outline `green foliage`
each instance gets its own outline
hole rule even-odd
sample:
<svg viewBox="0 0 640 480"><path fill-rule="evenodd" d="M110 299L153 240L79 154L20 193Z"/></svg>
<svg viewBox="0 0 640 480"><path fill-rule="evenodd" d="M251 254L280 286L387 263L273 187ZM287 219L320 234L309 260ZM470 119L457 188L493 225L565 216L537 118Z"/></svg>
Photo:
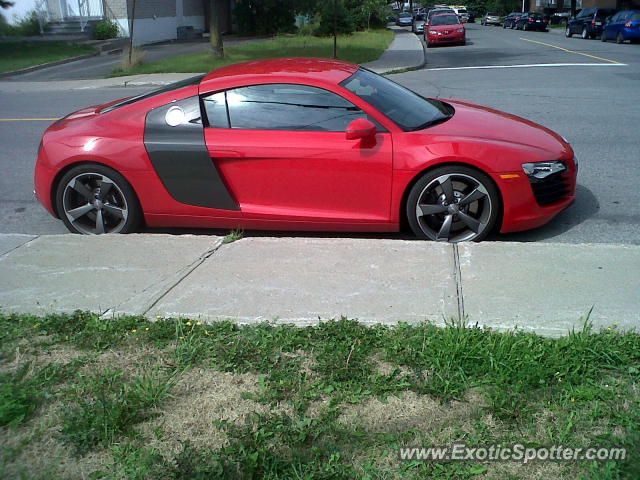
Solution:
<svg viewBox="0 0 640 480"><path fill-rule="evenodd" d="M98 40L104 40L118 37L118 26L116 22L108 20L103 20L98 22L95 26L93 33L94 38Z"/></svg>
<svg viewBox="0 0 640 480"><path fill-rule="evenodd" d="M0 426L17 427L29 419L50 394L54 387L76 369L81 362L73 362L66 365L51 364L39 369L34 369L30 363L24 363L14 372L0 373Z"/></svg>
<svg viewBox="0 0 640 480"><path fill-rule="evenodd" d="M40 36L40 26L37 13L35 10L31 10L21 18L18 21L17 25L9 25L4 18L0 14L0 36Z"/></svg>
<svg viewBox="0 0 640 480"><path fill-rule="evenodd" d="M342 0L338 0L324 3L321 10L319 27L315 33L320 36L326 36L333 35L335 30L340 35L350 35L355 31L355 27L352 14L349 11Z"/></svg>
<svg viewBox="0 0 640 480"><path fill-rule="evenodd" d="M45 63L94 52L95 48L85 45L78 45L60 41L50 42L46 41L30 42L11 41L13 42L0 42L0 72L11 71Z"/></svg>
<svg viewBox="0 0 640 480"><path fill-rule="evenodd" d="M73 393L71 401L63 406L63 422L61 434L63 439L74 447L77 453L83 454L89 451L97 445L108 446L119 436L129 433L134 425L155 416L154 409L168 396L175 383L173 374L154 370L146 371L140 376L127 382L121 370L107 369L84 379Z"/></svg>
<svg viewBox="0 0 640 480"><path fill-rule="evenodd" d="M295 10L296 4L294 0L239 0L235 5L233 12L236 24L240 33L251 35L269 35L281 33L287 33L295 31Z"/></svg>

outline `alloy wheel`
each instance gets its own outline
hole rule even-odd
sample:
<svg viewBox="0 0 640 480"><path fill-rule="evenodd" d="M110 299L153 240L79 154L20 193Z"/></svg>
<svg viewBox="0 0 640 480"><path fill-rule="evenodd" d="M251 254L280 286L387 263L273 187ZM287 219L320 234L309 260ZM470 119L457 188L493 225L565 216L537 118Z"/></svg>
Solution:
<svg viewBox="0 0 640 480"><path fill-rule="evenodd" d="M418 194L415 203L415 222L420 231L429 239L437 241L457 242L477 240L483 238L492 228L497 216L497 199L495 193L489 191L493 187L488 187L475 175L469 175L465 173L453 172L440 175L429 181Z"/></svg>
<svg viewBox="0 0 640 480"><path fill-rule="evenodd" d="M95 172L88 172L75 175L67 182L62 193L62 206L67 220L79 233L87 234L120 233L125 227L130 211L126 196L114 180L103 174Z"/></svg>

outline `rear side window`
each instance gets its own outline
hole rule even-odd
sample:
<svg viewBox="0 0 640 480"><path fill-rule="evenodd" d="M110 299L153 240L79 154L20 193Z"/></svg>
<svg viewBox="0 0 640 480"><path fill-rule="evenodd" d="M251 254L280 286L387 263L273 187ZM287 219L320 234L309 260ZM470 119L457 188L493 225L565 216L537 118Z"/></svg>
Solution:
<svg viewBox="0 0 640 480"><path fill-rule="evenodd" d="M633 13L629 19L629 21L640 21L640 13Z"/></svg>

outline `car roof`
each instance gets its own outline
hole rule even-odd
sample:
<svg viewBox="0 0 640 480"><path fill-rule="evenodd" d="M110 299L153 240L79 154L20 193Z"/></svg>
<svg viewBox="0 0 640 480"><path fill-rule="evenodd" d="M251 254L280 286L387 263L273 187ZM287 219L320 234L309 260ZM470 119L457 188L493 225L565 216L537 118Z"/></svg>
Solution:
<svg viewBox="0 0 640 480"><path fill-rule="evenodd" d="M249 77L256 80L266 77L276 79L280 82L290 80L300 81L302 79L337 84L344 80L357 71L359 67L354 64L342 61L320 58L284 58L259 60L246 62L225 66L212 71L204 77L200 84L202 89L207 89L208 85L217 83L221 80L232 77Z"/></svg>

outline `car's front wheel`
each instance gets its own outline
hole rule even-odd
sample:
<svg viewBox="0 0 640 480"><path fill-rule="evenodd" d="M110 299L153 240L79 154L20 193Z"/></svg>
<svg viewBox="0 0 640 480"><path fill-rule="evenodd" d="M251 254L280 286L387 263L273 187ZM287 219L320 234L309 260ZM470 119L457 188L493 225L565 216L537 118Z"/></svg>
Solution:
<svg viewBox="0 0 640 480"><path fill-rule="evenodd" d="M61 179L56 190L56 204L58 213L70 232L84 234L127 233L133 231L138 225L142 216L138 200L133 189L124 177L116 171L102 165L92 164L83 164L70 169Z"/></svg>
<svg viewBox="0 0 640 480"><path fill-rule="evenodd" d="M462 166L447 166L432 170L419 179L409 193L406 210L408 221L415 235L420 238L438 241L456 242L465 241L479 241L485 238L494 228L500 208L500 197L496 187L488 176L474 169Z"/></svg>
<svg viewBox="0 0 640 480"><path fill-rule="evenodd" d="M616 43L620 44L624 43L624 37L622 33L620 32L619 31L616 37Z"/></svg>

